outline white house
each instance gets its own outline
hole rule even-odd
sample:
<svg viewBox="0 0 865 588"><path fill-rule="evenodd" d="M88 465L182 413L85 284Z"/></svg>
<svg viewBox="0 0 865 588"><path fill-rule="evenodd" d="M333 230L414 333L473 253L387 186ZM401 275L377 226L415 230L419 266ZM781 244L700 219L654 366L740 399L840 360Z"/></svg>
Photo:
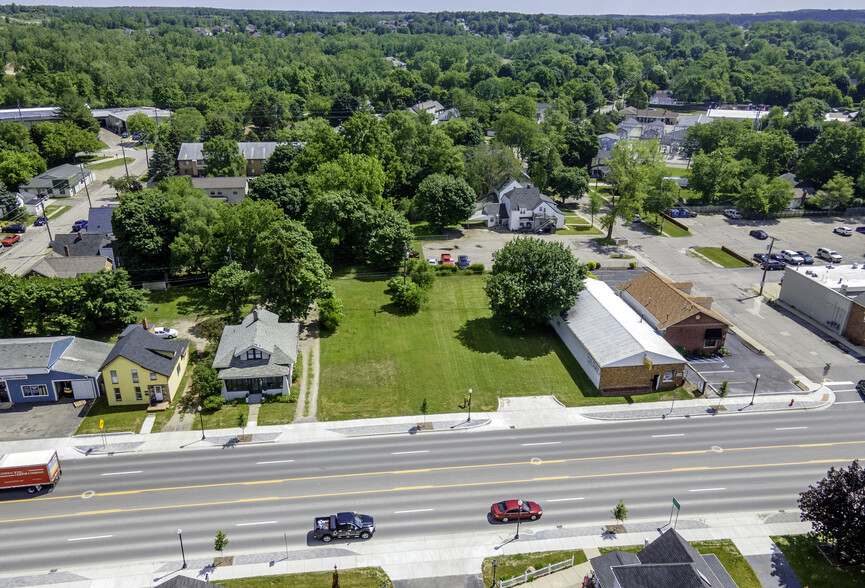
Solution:
<svg viewBox="0 0 865 588"><path fill-rule="evenodd" d="M524 185L512 178L508 178L506 182L493 191L494 201L488 203L483 207L482 216L486 221L487 226L493 228L506 228L511 231L538 232L542 231L551 232L565 227L565 215L549 197L540 193L539 189L529 184Z"/></svg>

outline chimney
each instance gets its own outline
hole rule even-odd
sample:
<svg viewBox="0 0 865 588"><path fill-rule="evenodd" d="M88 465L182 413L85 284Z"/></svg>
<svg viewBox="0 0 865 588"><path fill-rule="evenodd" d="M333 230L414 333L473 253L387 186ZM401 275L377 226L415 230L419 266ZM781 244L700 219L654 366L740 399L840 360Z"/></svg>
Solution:
<svg viewBox="0 0 865 588"><path fill-rule="evenodd" d="M253 322L256 322L258 319L258 313L257 309L254 309L253 312Z"/></svg>
<svg viewBox="0 0 865 588"><path fill-rule="evenodd" d="M70 250L68 244L66 245L64 245L64 253L66 257L70 257Z"/></svg>
<svg viewBox="0 0 865 588"><path fill-rule="evenodd" d="M144 329L145 330L149 330L149 327L148 322L146 317L145 316L142 320L142 326Z"/></svg>

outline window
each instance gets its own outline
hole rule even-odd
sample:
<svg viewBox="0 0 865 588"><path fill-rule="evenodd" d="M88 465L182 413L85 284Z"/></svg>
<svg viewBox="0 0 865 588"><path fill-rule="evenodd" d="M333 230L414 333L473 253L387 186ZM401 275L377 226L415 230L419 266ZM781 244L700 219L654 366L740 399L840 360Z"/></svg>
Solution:
<svg viewBox="0 0 865 588"><path fill-rule="evenodd" d="M714 348L718 346L719 342L723 334L722 329L718 328L710 328L706 329L704 337L704 348Z"/></svg>
<svg viewBox="0 0 865 588"><path fill-rule="evenodd" d="M138 383L139 379L137 369L133 369L131 370L132 382L134 383ZM112 383L117 383L116 380Z"/></svg>
<svg viewBox="0 0 865 588"><path fill-rule="evenodd" d="M157 374L154 372L150 372L150 380L153 381L157 379Z"/></svg>
<svg viewBox="0 0 865 588"><path fill-rule="evenodd" d="M176 373L179 375L181 371L181 367L179 363L178 364L176 368Z"/></svg>
<svg viewBox="0 0 865 588"><path fill-rule="evenodd" d="M674 370L666 370L663 375L663 381L666 382L673 382L674 374Z"/></svg>
<svg viewBox="0 0 865 588"><path fill-rule="evenodd" d="M142 400L143 397L142 396L141 388L137 386L135 388L135 396L136 400Z"/></svg>
<svg viewBox="0 0 865 588"><path fill-rule="evenodd" d="M121 392L119 388L114 388L114 393L115 401L120 402L122 402L122 397Z"/></svg>
<svg viewBox="0 0 865 588"><path fill-rule="evenodd" d="M48 396L47 386L43 385L22 385L21 390L24 397L37 397Z"/></svg>
<svg viewBox="0 0 865 588"><path fill-rule="evenodd" d="M251 349L247 351L246 358L247 360L256 359L262 359L262 351L258 349Z"/></svg>
<svg viewBox="0 0 865 588"><path fill-rule="evenodd" d="M114 369L110 371L111 381L114 385L118 383L118 378L117 373Z"/></svg>

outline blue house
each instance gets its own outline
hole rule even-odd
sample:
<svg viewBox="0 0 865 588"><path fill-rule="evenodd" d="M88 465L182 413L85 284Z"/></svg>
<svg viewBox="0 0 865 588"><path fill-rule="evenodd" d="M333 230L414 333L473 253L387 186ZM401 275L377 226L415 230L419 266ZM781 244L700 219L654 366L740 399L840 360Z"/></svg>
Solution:
<svg viewBox="0 0 865 588"><path fill-rule="evenodd" d="M26 403L56 401L64 394L70 394L76 399L87 399L99 396L102 386L100 368L113 347L109 344L71 336L0 339L0 402Z"/></svg>

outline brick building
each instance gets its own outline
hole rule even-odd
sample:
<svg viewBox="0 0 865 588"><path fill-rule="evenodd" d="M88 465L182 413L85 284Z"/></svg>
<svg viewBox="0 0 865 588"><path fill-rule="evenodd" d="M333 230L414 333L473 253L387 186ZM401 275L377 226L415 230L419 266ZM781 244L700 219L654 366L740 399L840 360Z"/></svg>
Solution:
<svg viewBox="0 0 865 588"><path fill-rule="evenodd" d="M590 379L604 396L648 393L656 390L671 389L683 384L685 359L635 312L606 284L598 280L588 279L574 306L560 315L551 318L551 324Z"/></svg>
<svg viewBox="0 0 865 588"><path fill-rule="evenodd" d="M688 352L702 351L715 352L724 345L729 323L711 309L713 298L696 296L691 293L692 282L673 282L649 270L644 273L622 284L617 287L623 300L671 344Z"/></svg>
<svg viewBox="0 0 865 588"><path fill-rule="evenodd" d="M253 177L264 174L264 165L275 149L281 143L273 142L238 142L238 151L246 161L246 176ZM178 176L206 176L206 167L203 154L203 143L182 143L177 158Z"/></svg>

